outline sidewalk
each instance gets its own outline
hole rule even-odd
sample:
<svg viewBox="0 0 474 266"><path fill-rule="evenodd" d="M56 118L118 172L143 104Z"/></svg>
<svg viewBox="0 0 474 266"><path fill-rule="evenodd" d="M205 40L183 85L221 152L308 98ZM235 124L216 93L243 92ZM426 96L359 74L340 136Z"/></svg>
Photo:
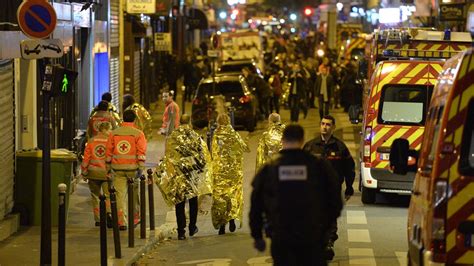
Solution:
<svg viewBox="0 0 474 266"><path fill-rule="evenodd" d="M87 183L81 181L69 198L69 205L66 236L66 265L100 265L100 244L99 227L95 227L90 200L90 193ZM149 231L148 204L147 205L147 239L140 239L139 225L135 231L135 248L128 248L128 231L120 231L122 259L115 259L112 229L107 229L108 259L108 265L130 265L149 249L159 242L176 234L174 218L168 215L168 223L166 218L168 212L172 210L167 207L162 198L160 191L154 185L155 222L156 231ZM38 265L40 261L40 242L41 230L40 226L22 226L19 231L5 240L0 242L0 266L15 265ZM164 153L164 138L156 133L158 128L161 124L161 119L163 104L153 103L150 109L153 119L154 135L152 140L148 142L147 163L147 168L153 168ZM53 265L57 265L57 227L53 227L52 238L52 259Z"/></svg>

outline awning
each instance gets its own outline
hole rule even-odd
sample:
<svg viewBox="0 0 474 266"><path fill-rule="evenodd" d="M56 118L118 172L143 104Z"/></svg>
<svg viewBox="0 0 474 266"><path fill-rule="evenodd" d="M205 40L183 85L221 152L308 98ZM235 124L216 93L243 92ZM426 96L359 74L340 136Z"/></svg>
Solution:
<svg viewBox="0 0 474 266"><path fill-rule="evenodd" d="M187 22L188 28L189 30L200 29L204 30L209 28L208 21L206 15L202 10L194 8L190 8L188 11Z"/></svg>

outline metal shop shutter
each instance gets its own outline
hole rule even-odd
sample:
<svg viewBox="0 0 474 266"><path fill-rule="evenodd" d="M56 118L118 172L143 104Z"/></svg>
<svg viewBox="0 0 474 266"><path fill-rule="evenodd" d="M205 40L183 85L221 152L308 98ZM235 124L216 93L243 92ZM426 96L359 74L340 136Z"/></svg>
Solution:
<svg viewBox="0 0 474 266"><path fill-rule="evenodd" d="M11 212L13 205L14 173L14 110L15 112L14 101L13 64L12 60L0 60L0 220L2 220L7 214Z"/></svg>
<svg viewBox="0 0 474 266"><path fill-rule="evenodd" d="M110 92L112 95L112 103L120 110L121 106L120 105L121 100L119 96L119 60L118 56L114 57L111 57L110 62L110 88Z"/></svg>
<svg viewBox="0 0 474 266"><path fill-rule="evenodd" d="M141 93L140 95L141 77L141 54L140 50L135 50L133 60L134 60L133 79L134 82L133 87L133 95L135 99L135 101L141 103L140 99Z"/></svg>

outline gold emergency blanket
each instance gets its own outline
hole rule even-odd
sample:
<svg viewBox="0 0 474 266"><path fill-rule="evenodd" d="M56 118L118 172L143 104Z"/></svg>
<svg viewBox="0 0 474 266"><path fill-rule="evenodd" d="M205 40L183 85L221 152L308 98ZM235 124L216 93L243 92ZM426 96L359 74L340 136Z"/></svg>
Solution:
<svg viewBox="0 0 474 266"><path fill-rule="evenodd" d="M212 174L208 171L210 159L210 154L208 150L207 145L201 137L188 125L181 125L178 129L174 130L167 140L166 147L165 156L156 168L156 176L155 181L161 192L165 201L169 206L173 206L187 199L206 194L212 193Z"/></svg>
<svg viewBox="0 0 474 266"><path fill-rule="evenodd" d="M135 124L138 129L142 130L145 135L145 136L148 141L151 140L153 131L152 130L152 118L148 111L146 110L144 106L138 103L134 103L128 107L123 111L129 110L133 110L135 113L137 117L135 121Z"/></svg>
<svg viewBox="0 0 474 266"><path fill-rule="evenodd" d="M212 141L212 156L211 171L213 175L213 204L211 209L213 226L217 229L222 225L224 225L232 219L237 219L242 221L243 209L243 152L250 152L249 148L241 137L229 124L225 126L219 126L214 133ZM240 226L243 226L241 221Z"/></svg>
<svg viewBox="0 0 474 266"><path fill-rule="evenodd" d="M282 148L282 142L281 142L284 129L285 125L278 123L272 123L267 130L263 133L261 139L260 137L259 144L257 149L256 162L256 172L258 172L263 165L269 161L270 161L273 156L279 152Z"/></svg>

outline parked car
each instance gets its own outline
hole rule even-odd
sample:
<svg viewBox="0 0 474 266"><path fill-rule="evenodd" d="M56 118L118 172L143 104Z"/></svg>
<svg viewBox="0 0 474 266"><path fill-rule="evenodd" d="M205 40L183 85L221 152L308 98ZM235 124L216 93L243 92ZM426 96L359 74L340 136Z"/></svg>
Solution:
<svg viewBox="0 0 474 266"><path fill-rule="evenodd" d="M259 69L256 63L253 59L237 59L239 60L234 60L224 61L219 67L217 71L217 75L237 75L241 73L244 67L248 67L253 73L258 75L263 78L263 74L261 70L262 69Z"/></svg>
<svg viewBox="0 0 474 266"><path fill-rule="evenodd" d="M215 119L215 109L216 111L215 100L219 94L224 97L226 104L235 108L234 117L235 125L244 127L251 132L255 129L256 123L256 98L251 92L243 76L241 75L222 75L214 78L210 77L202 80L199 84L194 98L192 104L192 122L194 127L199 128L207 127L209 120Z"/></svg>

